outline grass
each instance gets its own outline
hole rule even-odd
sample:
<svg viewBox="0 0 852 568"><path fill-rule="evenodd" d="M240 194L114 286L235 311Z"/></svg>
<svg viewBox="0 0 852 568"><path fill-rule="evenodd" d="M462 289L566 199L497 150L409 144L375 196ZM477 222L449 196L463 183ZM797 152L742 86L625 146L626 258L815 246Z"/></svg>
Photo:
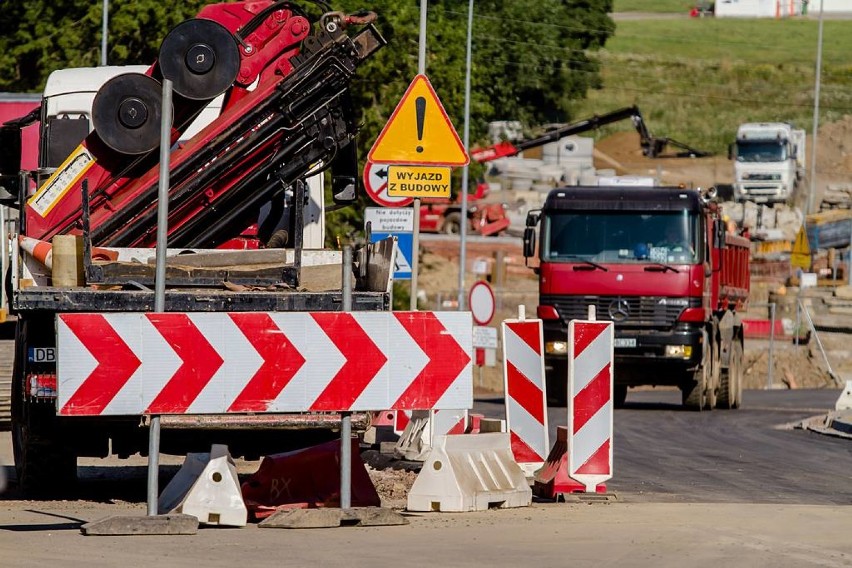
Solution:
<svg viewBox="0 0 852 568"><path fill-rule="evenodd" d="M601 54L603 88L593 92L577 106L575 117L580 118L634 104L639 105L654 135L670 137L701 149L724 152L739 123L749 121L787 121L810 131L813 118L817 23L809 20L737 20L693 19L619 21L615 35ZM834 121L852 112L852 63L847 56L852 50L852 21L825 21L820 106L820 123ZM612 130L628 130L630 123L622 123ZM600 134L605 135L613 131L604 130Z"/></svg>
<svg viewBox="0 0 852 568"><path fill-rule="evenodd" d="M690 9L696 5L698 1L682 0L615 0L614 5L613 12L638 12L661 13L688 13Z"/></svg>

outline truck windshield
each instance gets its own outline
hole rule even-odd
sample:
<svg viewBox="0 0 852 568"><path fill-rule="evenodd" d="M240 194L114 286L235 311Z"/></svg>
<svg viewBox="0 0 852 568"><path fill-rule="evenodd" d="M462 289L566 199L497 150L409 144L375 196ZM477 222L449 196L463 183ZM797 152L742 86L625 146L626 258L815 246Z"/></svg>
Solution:
<svg viewBox="0 0 852 568"><path fill-rule="evenodd" d="M788 158L787 154L786 145L775 140L767 141L745 141L741 140L737 142L737 162L779 162L784 161Z"/></svg>
<svg viewBox="0 0 852 568"><path fill-rule="evenodd" d="M575 262L582 260L600 263L634 263L693 264L700 261L697 223L697 214L684 211L651 212L627 211L623 212L603 211L599 212L555 211L542 216L541 251L543 261L556 262Z"/></svg>

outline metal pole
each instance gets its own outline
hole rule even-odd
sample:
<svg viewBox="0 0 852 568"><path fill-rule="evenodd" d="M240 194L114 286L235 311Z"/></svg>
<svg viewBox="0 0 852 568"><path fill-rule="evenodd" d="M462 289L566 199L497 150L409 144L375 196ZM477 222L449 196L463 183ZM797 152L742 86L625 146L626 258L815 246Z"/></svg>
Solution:
<svg viewBox="0 0 852 568"><path fill-rule="evenodd" d="M417 311L418 307L417 302L419 255L420 211L421 203L419 198L415 198L413 203L414 211L412 245L411 279L410 292L410 311Z"/></svg>
<svg viewBox="0 0 852 568"><path fill-rule="evenodd" d="M417 311L417 298L419 259L420 206L420 198L415 198L413 203L414 211L413 244L412 242L412 261L411 265L412 269L410 291L410 311ZM420 0L420 16L419 39L418 64L418 74L425 75L426 63L426 34L427 12L427 0Z"/></svg>
<svg viewBox="0 0 852 568"><path fill-rule="evenodd" d="M469 166L465 165L462 170L461 204L460 223L460 252L458 304L459 311L465 310L465 287L466 257L466 242L468 207L468 200L469 182L468 178ZM469 148L470 143L469 137L471 82L472 37L473 11L474 0L469 0L466 54L465 92L464 107L463 142L465 148Z"/></svg>
<svg viewBox="0 0 852 568"><path fill-rule="evenodd" d="M775 330L776 312L776 303L772 301L769 305L770 309L770 329L768 361L768 371L767 388L772 389L774 384L773 379L774 355Z"/></svg>
<svg viewBox="0 0 852 568"><path fill-rule="evenodd" d="M103 0L102 11L102 29L101 52L100 63L102 67L107 65L107 55L108 33L108 20L109 0Z"/></svg>
<svg viewBox="0 0 852 568"><path fill-rule="evenodd" d="M811 160L810 190L807 206L807 214L814 212L814 205L816 190L816 181L817 171L816 167L817 155L817 142L819 115L821 80L822 52L823 38L823 4L824 0L820 0L820 7L818 25L818 38L817 55L815 77L813 126L812 137Z"/></svg>
<svg viewBox="0 0 852 568"><path fill-rule="evenodd" d="M155 282L155 312L165 312L165 279L168 211L170 138L172 119L172 81L164 78L163 85L161 123L159 180L158 197L158 213ZM152 415L149 430L147 494L147 515L153 516L158 514L158 483L160 428L160 416Z"/></svg>
<svg viewBox="0 0 852 568"><path fill-rule="evenodd" d="M341 443L340 476L340 505L341 509L351 508L351 414L347 412L341 412ZM350 312L352 308L352 246L346 245L343 249L343 272L342 276L343 312Z"/></svg>

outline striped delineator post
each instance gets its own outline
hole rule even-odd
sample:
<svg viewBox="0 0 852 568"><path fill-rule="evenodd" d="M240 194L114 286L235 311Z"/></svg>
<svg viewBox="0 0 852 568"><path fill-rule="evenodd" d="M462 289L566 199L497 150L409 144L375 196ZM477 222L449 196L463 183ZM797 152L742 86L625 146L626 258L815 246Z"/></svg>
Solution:
<svg viewBox="0 0 852 568"><path fill-rule="evenodd" d="M506 402L507 427L510 434L511 446L515 459L527 475L532 475L534 471L541 467L547 457L549 448L544 366L542 321L537 319L528 320L521 318L517 320L504 320L502 325L503 337L504 380Z"/></svg>
<svg viewBox="0 0 852 568"><path fill-rule="evenodd" d="M568 446L568 475L585 486L587 492L595 492L596 486L612 477L613 451L612 441L613 425L613 344L614 331L612 322L573 320L569 322L568 345L569 368L568 385L568 430L570 437Z"/></svg>

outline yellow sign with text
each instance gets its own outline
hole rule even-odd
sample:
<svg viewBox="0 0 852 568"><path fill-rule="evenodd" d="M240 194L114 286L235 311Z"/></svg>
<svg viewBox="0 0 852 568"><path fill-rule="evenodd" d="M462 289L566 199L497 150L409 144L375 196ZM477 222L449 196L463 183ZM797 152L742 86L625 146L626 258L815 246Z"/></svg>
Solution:
<svg viewBox="0 0 852 568"><path fill-rule="evenodd" d="M392 197L412 197L417 198L438 197L449 198L451 194L451 171L449 167L414 166L389 166L388 171L387 194Z"/></svg>
<svg viewBox="0 0 852 568"><path fill-rule="evenodd" d="M375 163L388 164L435 166L466 166L469 162L469 157L457 133L426 75L417 75L406 91L368 154L368 160Z"/></svg>

